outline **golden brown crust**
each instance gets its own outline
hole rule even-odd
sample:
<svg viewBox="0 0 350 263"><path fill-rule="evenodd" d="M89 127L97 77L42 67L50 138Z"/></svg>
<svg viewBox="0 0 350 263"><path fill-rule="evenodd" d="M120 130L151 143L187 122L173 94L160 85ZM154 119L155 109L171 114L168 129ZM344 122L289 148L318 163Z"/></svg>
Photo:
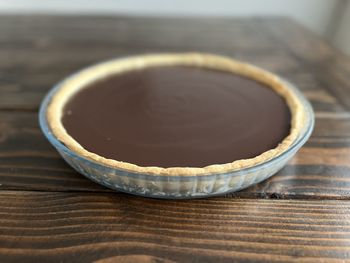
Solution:
<svg viewBox="0 0 350 263"><path fill-rule="evenodd" d="M196 53L182 53L180 54L159 54L139 56L109 61L90 67L67 79L61 83L59 89L52 99L47 110L47 116L49 125L54 135L70 149L74 152L89 159L91 159L105 165L134 172L158 175L183 175L187 176L194 175L204 175L218 173L223 173L253 166L264 162L280 154L288 149L296 139L304 122L304 114L301 101L282 80L275 75L252 65L236 61L225 57L208 54ZM292 117L290 134L275 148L265 152L258 156L248 159L237 160L230 163L222 164L215 164L204 167L172 167L168 168L156 167L143 167L129 163L105 158L94 153L90 152L85 149L67 133L61 121L62 111L67 99L91 82L112 74L122 74L123 72L155 66L170 66L173 65L181 65L202 67L236 73L256 80L267 85L283 97L284 97L291 111Z"/></svg>

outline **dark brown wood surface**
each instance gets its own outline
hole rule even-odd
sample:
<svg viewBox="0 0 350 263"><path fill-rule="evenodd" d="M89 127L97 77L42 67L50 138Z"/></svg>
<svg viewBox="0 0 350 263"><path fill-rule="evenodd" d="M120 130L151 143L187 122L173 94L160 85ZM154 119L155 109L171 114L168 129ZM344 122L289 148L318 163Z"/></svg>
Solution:
<svg viewBox="0 0 350 263"><path fill-rule="evenodd" d="M350 59L304 28L289 19L281 18L227 19L94 17L26 16L0 16L0 262L94 262L177 262L230 262L234 261L251 262L340 262L350 259ZM147 199L111 191L88 180L70 168L46 140L39 129L37 110L44 95L55 83L67 75L83 67L99 61L115 57L155 52L173 52L178 51L198 51L222 54L253 63L275 72L298 86L312 103L316 114L316 128L311 138L288 165L274 177L253 187L225 197L187 201L171 201Z"/></svg>

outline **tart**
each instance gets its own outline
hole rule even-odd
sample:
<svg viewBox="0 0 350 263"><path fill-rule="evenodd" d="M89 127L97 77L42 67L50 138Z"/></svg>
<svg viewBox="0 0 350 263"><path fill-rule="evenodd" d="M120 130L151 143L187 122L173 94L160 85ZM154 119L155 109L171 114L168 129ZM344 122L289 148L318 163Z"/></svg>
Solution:
<svg viewBox="0 0 350 263"><path fill-rule="evenodd" d="M50 95L42 112L47 129L55 139L75 155L99 165L115 171L112 176L122 176L123 172L166 179L185 177L192 178L228 174L258 166L277 158L294 146L305 129L305 122L311 118L305 108L305 101L298 92L277 76L254 66L225 57L208 54L185 53L183 54L162 54L146 55L108 61L86 69L61 82ZM90 175L91 171L82 171L86 175ZM145 187L136 182L138 188ZM113 188L121 189L119 185Z"/></svg>

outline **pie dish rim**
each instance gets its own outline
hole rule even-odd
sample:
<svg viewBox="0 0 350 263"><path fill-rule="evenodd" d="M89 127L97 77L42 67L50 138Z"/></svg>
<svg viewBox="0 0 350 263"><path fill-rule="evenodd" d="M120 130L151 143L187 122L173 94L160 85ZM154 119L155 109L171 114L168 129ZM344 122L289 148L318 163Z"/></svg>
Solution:
<svg viewBox="0 0 350 263"><path fill-rule="evenodd" d="M155 175L162 176L197 176L226 173L247 168L261 164L278 156L287 150L294 142L297 139L305 119L302 102L298 96L285 82L276 75L253 65L235 60L227 57L204 53L165 53L161 54L155 54L135 56L124 58L118 58L97 64L84 69L62 81L58 86L56 91L53 95L47 109L46 116L49 127L53 135L70 150L81 156L102 164L118 169L129 171L136 173ZM264 152L258 156L248 159L233 160L233 162L222 164L213 164L203 167L172 167L166 168L154 166L141 166L130 163L106 158L83 148L65 129L61 121L62 111L67 101L82 88L86 87L89 83L113 74L121 74L128 71L158 66L175 66L173 65L186 66L203 67L208 69L225 71L244 76L261 82L271 88L281 96L285 98L287 104L291 112L291 128L290 133L277 147Z"/></svg>

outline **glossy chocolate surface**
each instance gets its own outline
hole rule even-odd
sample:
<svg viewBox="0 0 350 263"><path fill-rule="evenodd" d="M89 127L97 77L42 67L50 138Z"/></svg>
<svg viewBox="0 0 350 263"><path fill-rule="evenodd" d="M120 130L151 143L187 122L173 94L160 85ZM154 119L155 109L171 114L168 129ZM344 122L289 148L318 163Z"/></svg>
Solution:
<svg viewBox="0 0 350 263"><path fill-rule="evenodd" d="M159 67L129 72L118 76L112 76L91 84L71 98L66 104L62 121L68 133L87 150L108 158L144 166L175 167L203 167L208 165L226 163L241 159L251 158L277 146L290 132L290 112L284 99L278 95L271 89L255 81L230 73L192 67L173 66L169 67Z"/></svg>

